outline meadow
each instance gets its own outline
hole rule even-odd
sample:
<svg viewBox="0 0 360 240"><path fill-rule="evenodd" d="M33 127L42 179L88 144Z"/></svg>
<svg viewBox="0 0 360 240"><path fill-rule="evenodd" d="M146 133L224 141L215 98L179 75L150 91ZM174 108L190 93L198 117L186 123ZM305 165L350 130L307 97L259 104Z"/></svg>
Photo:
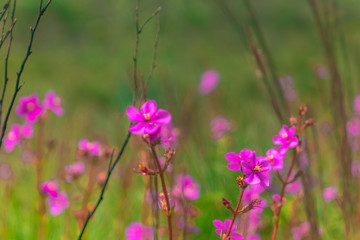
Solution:
<svg viewBox="0 0 360 240"><path fill-rule="evenodd" d="M8 79L0 125L4 135L0 158L0 223L0 239L13 240L34 239L59 240L78 239L87 217L94 210L103 189L103 199L88 223L81 239L169 239L168 214L172 217L173 239L239 239L223 230L218 236L213 221L236 218L234 231L248 239L274 239L274 227L278 224L276 239L360 239L358 226L360 219L359 197L360 165L359 158L360 91L358 63L360 59L359 3L354 0L265 1L261 0L204 0L192 1L158 0L86 1L52 0L41 18L33 40L32 50L19 82L21 86L9 115L8 124L4 127L5 114L11 102L19 70L26 54L31 36L30 26L34 26L39 12L39 0L17 1L11 51L7 59L9 35L0 47L1 83ZM150 139L153 132L129 132L131 116L129 105L138 109L149 100L155 100L158 109L165 109L171 116L172 127L166 133L168 144L162 138ZM232 152L239 154L244 149L251 149L258 156L265 156L270 183L257 192L241 160L233 172L225 155ZM294 126L294 144L280 154L283 165L276 170L266 151L279 147L273 137L281 137L283 125ZM42 112L29 121L29 107L20 108L24 98L38 94ZM30 126L13 146L9 145L14 124ZM143 237L125 236L134 221L143 229ZM7 17L6 29L10 28L14 1L3 0L0 6L10 3L10 8L3 7ZM164 175L170 199L163 198L160 175ZM158 170L157 155L164 158L166 171ZM239 196L244 189L245 197L235 212ZM68 165L81 162L78 170L69 170ZM146 125L151 116L141 111ZM59 193L67 195L61 207ZM245 205L252 209L237 213ZM113 169L109 177L109 161ZM57 95L50 97L51 90ZM134 126L140 121L132 121Z"/></svg>

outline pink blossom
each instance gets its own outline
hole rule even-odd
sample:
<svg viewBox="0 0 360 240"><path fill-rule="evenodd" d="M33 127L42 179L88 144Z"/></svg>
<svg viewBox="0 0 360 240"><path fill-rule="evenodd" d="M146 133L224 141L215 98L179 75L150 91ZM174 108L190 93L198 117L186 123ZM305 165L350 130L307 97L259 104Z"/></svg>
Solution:
<svg viewBox="0 0 360 240"><path fill-rule="evenodd" d="M172 123L168 123L160 126L157 131L151 134L150 135L150 141L152 142L156 140L157 139L159 139L161 145L164 149L175 148L177 147L177 137L178 133L177 129L173 127Z"/></svg>
<svg viewBox="0 0 360 240"><path fill-rule="evenodd" d="M360 94L359 94L354 98L353 105L354 109L356 112L360 112Z"/></svg>
<svg viewBox="0 0 360 240"><path fill-rule="evenodd" d="M294 126L290 128L288 126L284 125L283 125L282 129L279 131L279 135L275 135L273 138L273 143L276 145L281 145L279 149L278 148L279 153L284 155L287 152L288 148L293 148L297 146L298 146L298 139L295 135L295 126Z"/></svg>
<svg viewBox="0 0 360 240"><path fill-rule="evenodd" d="M230 226L231 222L231 220L229 219L227 219L223 222L219 220L213 220L213 223L216 228L217 228L215 232L220 236L221 236L224 234L226 234ZM241 235L235 232L236 228L236 226L234 223L231 229L229 237L233 240L240 240L245 238Z"/></svg>
<svg viewBox="0 0 360 240"><path fill-rule="evenodd" d="M260 199L260 194L266 189L260 185L262 184L252 184L254 185L250 185L245 189L243 197L243 202L246 204L248 204L252 201L250 200Z"/></svg>
<svg viewBox="0 0 360 240"><path fill-rule="evenodd" d="M338 191L336 187L337 186L332 186L325 188L323 191L323 197L325 202L330 202L334 200L337 196Z"/></svg>
<svg viewBox="0 0 360 240"><path fill-rule="evenodd" d="M190 200L195 200L199 198L200 196L200 185L189 175L178 175L176 178L176 185L173 190L173 195L179 198L183 196L187 199Z"/></svg>
<svg viewBox="0 0 360 240"><path fill-rule="evenodd" d="M213 139L215 140L219 140L220 139L232 129L232 123L222 115L219 115L215 117L210 121L210 127Z"/></svg>
<svg viewBox="0 0 360 240"><path fill-rule="evenodd" d="M135 106L129 106L126 111L129 121L136 124L129 127L129 131L135 134L152 134L159 130L160 126L167 124L171 122L171 117L170 113L162 109L157 109L156 101L150 100L141 105L140 112Z"/></svg>
<svg viewBox="0 0 360 240"><path fill-rule="evenodd" d="M360 176L360 162L357 160L353 160L352 163L352 173L353 177L357 177Z"/></svg>
<svg viewBox="0 0 360 240"><path fill-rule="evenodd" d="M241 164L243 173L246 177L244 179L246 183L251 184L259 184L259 182L263 188L264 186L264 188L269 186L270 180L269 172L271 169L270 163L268 162L266 158L262 157L257 157L254 153L252 157L248 160L250 161L242 161Z"/></svg>
<svg viewBox="0 0 360 240"><path fill-rule="evenodd" d="M11 152L14 148L17 145L24 139L28 139L32 137L33 133L33 129L31 125L26 124L26 125L13 124L10 130L4 139L4 145L5 149L7 152Z"/></svg>
<svg viewBox="0 0 360 240"><path fill-rule="evenodd" d="M126 240L152 240L153 238L153 231L151 227L148 227L139 222L132 222L126 229Z"/></svg>
<svg viewBox="0 0 360 240"><path fill-rule="evenodd" d="M57 180L51 180L44 182L41 186L41 188L42 192L43 192L49 196L55 198L58 196L59 186L59 184Z"/></svg>
<svg viewBox="0 0 360 240"><path fill-rule="evenodd" d="M56 216L62 213L62 211L69 207L69 203L68 198L66 192L60 192L56 197L50 196L50 194L47 200L47 201L49 208L50 214L54 216Z"/></svg>
<svg viewBox="0 0 360 240"><path fill-rule="evenodd" d="M43 112L43 108L40 103L39 98L36 94L33 94L28 96L22 97L19 100L19 104L16 106L15 111L18 116L22 118L25 118L28 122L32 123L35 122L42 113Z"/></svg>
<svg viewBox="0 0 360 240"><path fill-rule="evenodd" d="M201 80L199 85L198 88L198 92L202 95L206 95L211 93L217 86L219 82L219 73L215 70L206 70L201 76Z"/></svg>
<svg viewBox="0 0 360 240"><path fill-rule="evenodd" d="M302 188L300 180L297 180L292 183L288 184L285 189L289 194L295 194L299 193L302 189Z"/></svg>
<svg viewBox="0 0 360 240"><path fill-rule="evenodd" d="M100 154L100 143L96 141L94 142L89 141L86 139L81 139L78 144L78 148L90 154L95 156L99 156Z"/></svg>
<svg viewBox="0 0 360 240"><path fill-rule="evenodd" d="M310 229L310 225L309 222L306 221L304 222L298 226L297 227L293 227L291 231L292 231L293 239L294 240L300 240L304 238L308 233Z"/></svg>
<svg viewBox="0 0 360 240"><path fill-rule="evenodd" d="M296 101L297 97L297 94L294 88L294 81L292 77L290 76L285 76L279 78L280 85L283 91L284 95L284 96L287 100L291 102Z"/></svg>
<svg viewBox="0 0 360 240"><path fill-rule="evenodd" d="M280 154L279 150L275 148L272 148L266 152L266 157L268 161L269 161L272 166L274 170L281 170L283 167L283 160L285 156L282 154Z"/></svg>
<svg viewBox="0 0 360 240"><path fill-rule="evenodd" d="M351 120L347 122L347 131L350 135L356 137L357 135L358 137L360 132L359 129L359 122L356 118L352 118Z"/></svg>
<svg viewBox="0 0 360 240"><path fill-rule="evenodd" d="M249 149L244 149L238 154L234 152L230 152L225 155L225 159L231 162L232 163L229 163L227 167L231 170L236 171L241 169L241 162L243 161L252 159L256 154L255 152Z"/></svg>
<svg viewBox="0 0 360 240"><path fill-rule="evenodd" d="M321 64L320 64L315 67L315 73L318 78L323 79L323 80L328 78L329 76L329 71L327 67Z"/></svg>
<svg viewBox="0 0 360 240"><path fill-rule="evenodd" d="M65 179L69 182L70 182L82 175L84 173L85 167L83 162L77 162L70 164L66 166L65 167Z"/></svg>
<svg viewBox="0 0 360 240"><path fill-rule="evenodd" d="M53 91L48 91L46 94L43 104L43 107L52 111L57 115L62 116L64 113L64 111L61 105L62 105L62 99Z"/></svg>
<svg viewBox="0 0 360 240"><path fill-rule="evenodd" d="M255 233L254 234L248 235L246 238L246 240L261 240L262 239L259 234Z"/></svg>

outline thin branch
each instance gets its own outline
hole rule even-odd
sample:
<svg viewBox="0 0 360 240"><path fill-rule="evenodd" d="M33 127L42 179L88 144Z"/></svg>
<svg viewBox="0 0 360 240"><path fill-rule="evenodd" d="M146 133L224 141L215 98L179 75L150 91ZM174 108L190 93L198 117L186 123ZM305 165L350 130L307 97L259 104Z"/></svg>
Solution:
<svg viewBox="0 0 360 240"><path fill-rule="evenodd" d="M162 9L160 5L153 13L142 25L138 30L139 35L141 33L143 29L150 20L158 14L161 10Z"/></svg>
<svg viewBox="0 0 360 240"><path fill-rule="evenodd" d="M88 224L91 218L95 213L101 202L102 202L105 191L108 184L108 182L113 171L115 167L119 161L128 143L131 136L131 132L128 132L127 136L121 148L121 149L112 165L109 165L109 167L106 179L102 188L100 195L96 204L93 210L90 212L89 213L87 217L83 227L78 238L78 240L81 240ZM110 160L110 164L112 162L113 154L112 155Z"/></svg>
<svg viewBox="0 0 360 240"><path fill-rule="evenodd" d="M48 0L44 7L40 8L39 11L36 21L34 25L30 27L30 31L31 33L29 43L26 54L18 72L17 71L17 75L16 82L14 92L12 97L10 105L9 105L5 119L3 123L2 130L0 138L0 148L1 148L3 140L7 126L8 120L12 110L14 104L18 93L20 90L22 86L22 84L20 84L20 80L26 64L28 60L28 59L32 52L32 48L34 37L40 21L42 17L46 11L49 5L51 4L52 0ZM40 1L40 6L43 6L43 0Z"/></svg>

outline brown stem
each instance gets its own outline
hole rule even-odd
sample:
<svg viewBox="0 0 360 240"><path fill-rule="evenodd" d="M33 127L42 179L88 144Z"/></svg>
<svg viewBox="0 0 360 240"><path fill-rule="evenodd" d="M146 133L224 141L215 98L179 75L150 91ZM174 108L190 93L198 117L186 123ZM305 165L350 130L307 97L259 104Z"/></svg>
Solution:
<svg viewBox="0 0 360 240"><path fill-rule="evenodd" d="M243 196L245 189L246 188L242 188L235 210L233 213L232 219L229 227L224 237L224 239L227 239L229 236L231 232L232 227L235 221L236 217L239 213L238 211L240 207Z"/></svg>
<svg viewBox="0 0 360 240"><path fill-rule="evenodd" d="M156 151L153 145L149 144L151 151L156 163L158 169L161 182L161 184L165 199L166 203L166 212L168 223L169 240L172 240L172 222L171 217L172 213L170 211L171 208L168 194L166 186L165 178L164 177L164 173L161 167L160 162L157 155Z"/></svg>

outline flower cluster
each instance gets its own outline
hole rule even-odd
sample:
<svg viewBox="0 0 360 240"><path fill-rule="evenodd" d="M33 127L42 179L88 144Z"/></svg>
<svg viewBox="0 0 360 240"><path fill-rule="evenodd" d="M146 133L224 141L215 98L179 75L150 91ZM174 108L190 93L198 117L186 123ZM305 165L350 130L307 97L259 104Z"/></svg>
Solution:
<svg viewBox="0 0 360 240"><path fill-rule="evenodd" d="M41 189L44 194L48 197L47 200L48 205L50 214L54 216L61 214L63 210L64 210L69 207L69 201L66 192L60 192L59 189L59 183L55 180L50 180L45 182L41 185Z"/></svg>
<svg viewBox="0 0 360 240"><path fill-rule="evenodd" d="M41 116L46 116L49 111L53 111L56 115L61 116L65 113L62 107L62 99L52 91L48 91L43 102L40 102L39 98L37 94L32 94L28 96L21 97L19 100L19 104L15 107L15 111L18 117L24 119L25 121L23 125L17 124L13 124L10 128L9 132L4 138L4 147L7 152L11 152L15 146L32 137L33 133L33 124L36 123Z"/></svg>

